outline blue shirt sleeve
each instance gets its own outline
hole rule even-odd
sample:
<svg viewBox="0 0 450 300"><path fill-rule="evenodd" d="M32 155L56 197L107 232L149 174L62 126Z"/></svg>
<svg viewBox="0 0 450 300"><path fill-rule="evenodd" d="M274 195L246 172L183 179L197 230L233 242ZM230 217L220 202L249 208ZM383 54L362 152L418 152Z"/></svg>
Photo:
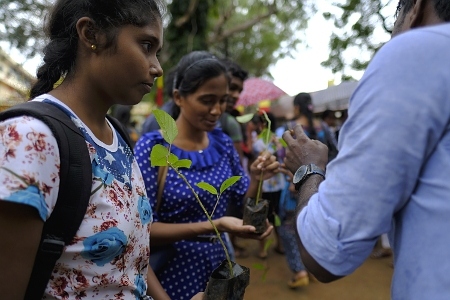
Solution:
<svg viewBox="0 0 450 300"><path fill-rule="evenodd" d="M320 186L318 192L312 196L308 204L298 216L297 226L303 245L313 258L323 267L335 275L348 275L361 265L371 252L378 236L391 230L395 214L406 205L416 186L422 167L435 148L447 126L450 102L444 95L449 95L448 67L442 68L442 54L439 49L447 49L445 38L440 39L437 33L421 30L412 30L409 32L398 36L384 46L373 59L350 100L349 117L342 129L339 142L340 151L336 159L327 166L327 178Z"/></svg>

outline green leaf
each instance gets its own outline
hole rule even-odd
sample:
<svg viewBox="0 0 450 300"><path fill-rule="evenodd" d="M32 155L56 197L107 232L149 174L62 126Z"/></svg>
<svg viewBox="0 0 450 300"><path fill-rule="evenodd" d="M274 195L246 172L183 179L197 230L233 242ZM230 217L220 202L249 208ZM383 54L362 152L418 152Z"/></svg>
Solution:
<svg viewBox="0 0 450 300"><path fill-rule="evenodd" d="M241 116L237 116L236 119L239 123L246 123L253 119L254 114L252 113L249 114L246 114Z"/></svg>
<svg viewBox="0 0 450 300"><path fill-rule="evenodd" d="M267 146L271 140L273 134L268 128L264 128L266 129L263 129L259 136L260 137L262 138L265 145Z"/></svg>
<svg viewBox="0 0 450 300"><path fill-rule="evenodd" d="M154 146L153 146L151 151L150 158L151 165L152 167L157 166L167 166L167 156L169 153L168 149L165 146L158 144Z"/></svg>
<svg viewBox="0 0 450 300"><path fill-rule="evenodd" d="M171 153L170 153L168 158L168 162L173 165L177 163L179 160L177 156L175 154Z"/></svg>
<svg viewBox="0 0 450 300"><path fill-rule="evenodd" d="M229 187L233 185L239 180L240 180L242 176L233 176L225 180L222 184L220 188L220 194L221 194Z"/></svg>
<svg viewBox="0 0 450 300"><path fill-rule="evenodd" d="M282 138L280 139L279 140L281 144L284 148L287 148L288 146L284 139Z"/></svg>
<svg viewBox="0 0 450 300"><path fill-rule="evenodd" d="M274 226L277 227L281 226L281 221L280 217L276 214L274 216Z"/></svg>
<svg viewBox="0 0 450 300"><path fill-rule="evenodd" d="M162 131L162 134L164 139L167 143L172 144L174 140L178 133L178 129L177 129L175 121L169 114L162 110L158 109L152 111Z"/></svg>
<svg viewBox="0 0 450 300"><path fill-rule="evenodd" d="M180 159L182 160L178 160L174 165L174 167L179 168L190 168L192 164L192 161L188 159Z"/></svg>
<svg viewBox="0 0 450 300"><path fill-rule="evenodd" d="M273 242L275 240L271 239L269 239L265 242L264 246L264 250L266 253Z"/></svg>
<svg viewBox="0 0 450 300"><path fill-rule="evenodd" d="M205 182L198 182L200 183L196 183L196 187L197 186L202 189L207 191L214 195L217 195L218 193L216 189L216 188L209 184Z"/></svg>
<svg viewBox="0 0 450 300"><path fill-rule="evenodd" d="M263 264L259 263L256 263L252 265L253 268L259 270L265 270L265 266Z"/></svg>

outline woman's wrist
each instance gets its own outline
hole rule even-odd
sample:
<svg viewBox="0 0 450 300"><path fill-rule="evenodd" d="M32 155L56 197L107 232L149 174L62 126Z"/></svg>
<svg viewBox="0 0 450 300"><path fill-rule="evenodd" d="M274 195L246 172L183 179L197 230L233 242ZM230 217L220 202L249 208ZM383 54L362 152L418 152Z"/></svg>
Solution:
<svg viewBox="0 0 450 300"><path fill-rule="evenodd" d="M221 218L213 220L213 223L215 227L216 227L219 232L223 232L223 230L221 220L223 218ZM214 227L212 230L215 235Z"/></svg>

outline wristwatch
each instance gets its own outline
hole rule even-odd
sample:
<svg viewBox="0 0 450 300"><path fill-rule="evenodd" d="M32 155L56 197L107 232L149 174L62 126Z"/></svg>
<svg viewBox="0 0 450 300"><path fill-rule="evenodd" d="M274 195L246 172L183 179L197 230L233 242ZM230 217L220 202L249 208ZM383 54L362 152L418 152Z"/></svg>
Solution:
<svg viewBox="0 0 450 300"><path fill-rule="evenodd" d="M313 174L318 174L322 176L325 180L325 171L321 169L317 166L314 164L309 164L307 165L302 165L302 166L298 168L293 177L293 184L295 185L295 189L298 191L300 187L309 176Z"/></svg>

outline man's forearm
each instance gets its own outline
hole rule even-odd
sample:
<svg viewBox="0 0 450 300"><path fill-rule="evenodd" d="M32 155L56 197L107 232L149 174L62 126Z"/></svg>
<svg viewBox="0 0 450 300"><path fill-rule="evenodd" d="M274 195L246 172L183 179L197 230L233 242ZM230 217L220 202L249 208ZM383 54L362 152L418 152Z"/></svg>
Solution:
<svg viewBox="0 0 450 300"><path fill-rule="evenodd" d="M310 273L311 272L320 282L330 282L342 278L339 276L337 276L331 273L317 263L314 258L310 255L303 245L302 241L301 241L297 226L295 226L297 232L298 242L300 249L301 258L303 263ZM322 176L317 174L311 174L302 185L297 196L297 218L303 208L308 204L309 200L313 194L317 193L320 183L324 180Z"/></svg>
<svg viewBox="0 0 450 300"><path fill-rule="evenodd" d="M322 176L318 174L311 174L301 186L297 196L297 215L300 213L303 208L307 205L309 200L313 194L317 193L318 189L318 187L323 180Z"/></svg>

